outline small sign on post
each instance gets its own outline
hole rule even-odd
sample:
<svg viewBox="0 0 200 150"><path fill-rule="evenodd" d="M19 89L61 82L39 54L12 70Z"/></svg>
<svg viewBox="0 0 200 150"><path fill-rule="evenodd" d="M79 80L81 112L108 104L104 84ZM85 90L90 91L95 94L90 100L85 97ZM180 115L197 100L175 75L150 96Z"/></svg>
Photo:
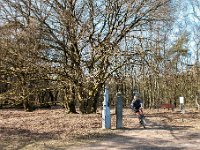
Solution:
<svg viewBox="0 0 200 150"><path fill-rule="evenodd" d="M110 114L109 101L109 97L108 88L106 85L104 95L103 107L102 114L102 127L103 129L107 129L111 128L111 119Z"/></svg>
<svg viewBox="0 0 200 150"><path fill-rule="evenodd" d="M119 129L117 128L122 128L122 111L123 107L122 102L122 97L121 92L118 92L117 95L116 110L116 128Z"/></svg>
<svg viewBox="0 0 200 150"><path fill-rule="evenodd" d="M180 109L181 113L185 113L184 102L184 97L179 97L180 103Z"/></svg>

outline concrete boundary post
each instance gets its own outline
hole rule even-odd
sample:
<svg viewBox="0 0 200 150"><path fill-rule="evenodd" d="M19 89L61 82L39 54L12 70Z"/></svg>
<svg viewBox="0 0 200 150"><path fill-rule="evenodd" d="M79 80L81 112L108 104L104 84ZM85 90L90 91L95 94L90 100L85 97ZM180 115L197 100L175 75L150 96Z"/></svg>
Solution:
<svg viewBox="0 0 200 150"><path fill-rule="evenodd" d="M123 124L122 126L122 122L123 118L122 120L123 112L122 97L122 96L121 92L118 92L117 95L116 110L116 128L119 129L117 128L122 128Z"/></svg>

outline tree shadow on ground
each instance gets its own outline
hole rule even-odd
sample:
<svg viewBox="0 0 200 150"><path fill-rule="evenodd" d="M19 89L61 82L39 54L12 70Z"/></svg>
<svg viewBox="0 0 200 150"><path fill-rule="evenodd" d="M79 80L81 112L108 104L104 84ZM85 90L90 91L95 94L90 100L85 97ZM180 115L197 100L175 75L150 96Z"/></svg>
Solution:
<svg viewBox="0 0 200 150"><path fill-rule="evenodd" d="M191 138L196 140L196 139L200 140L200 133L192 132L194 133L187 133L187 136L184 137L188 140L192 139Z"/></svg>
<svg viewBox="0 0 200 150"><path fill-rule="evenodd" d="M185 129L194 128L191 126L178 126L170 125L170 122L173 121L173 118L169 116L158 116L158 119L152 119L152 118L148 116L146 117L145 118L145 126L150 128L151 129L168 129L166 130L172 129L172 128L176 130ZM134 118L135 118L136 120L137 116L130 116L130 115L127 117ZM134 123L137 124L138 124L138 126L136 125L138 128L139 124L139 122ZM165 122L166 119L169 122ZM182 119L181 117L180 119Z"/></svg>
<svg viewBox="0 0 200 150"><path fill-rule="evenodd" d="M180 137L180 134L175 131L176 130L171 130L170 133L176 140L182 140L182 139L186 140L186 141L191 143L195 141L196 143L198 141L200 145L200 133L198 133L194 131L189 131L191 132L187 131L184 131Z"/></svg>
<svg viewBox="0 0 200 150"><path fill-rule="evenodd" d="M155 117L166 117L170 116L172 118L181 117L188 118L192 118L196 117L200 118L200 113L198 112L192 112L188 111L184 113L182 113L179 111L165 111L163 112L157 112L149 114L147 113L144 115L148 117L148 118Z"/></svg>
<svg viewBox="0 0 200 150"><path fill-rule="evenodd" d="M58 136L60 131L58 132L45 132L41 133L37 132L33 132L29 130L25 129L15 128L4 127L0 127L0 140L1 140L0 144L0 148L1 150L8 149L8 147L14 147L11 149L20 149L26 146L35 142L40 142L48 140L58 139L60 137ZM11 144L12 142L12 146Z"/></svg>
<svg viewBox="0 0 200 150"><path fill-rule="evenodd" d="M95 141L94 143L86 145L88 149L92 149L94 147L98 147L104 149L105 147L108 149L132 149L149 150L153 149L158 150L156 149L169 150L176 150L188 148L183 146L177 145L173 143L175 141L171 140L165 140L165 138L159 138L155 139L155 138L149 140L149 139L139 137L129 136L120 135L118 131L118 133L111 133L113 132L108 133L101 134L101 133L92 134L81 136L77 136L76 139L77 140ZM186 136L185 135L176 134L179 133L184 132L192 128L192 126L180 126L164 124L161 124L147 120L147 122L152 124L147 125L145 129L142 127L137 126L133 127L126 127L119 129L114 129L110 130L117 130L123 132L140 132L144 133L152 130L153 131L170 131L165 134L171 134L172 137L177 141L184 138ZM200 133L198 134L194 133L194 137L199 137ZM194 141L193 134L189 135L186 135L189 136ZM195 141L194 144L196 144ZM105 144L107 143L108 145ZM166 146L169 145L171 146Z"/></svg>
<svg viewBox="0 0 200 150"><path fill-rule="evenodd" d="M161 125L155 125L151 126L153 125L149 125L144 128L140 126L132 127L128 128L124 128L124 130L165 130L169 131L174 130L172 131L177 130L186 130L192 127L190 126L184 126L186 127L180 126L175 126Z"/></svg>
<svg viewBox="0 0 200 150"><path fill-rule="evenodd" d="M122 149L129 150L133 149L148 150L156 150L160 149L165 150L180 150L184 148L184 147L173 145L175 146L169 146L165 145L168 143L171 143L171 141L162 139L154 139L148 140L144 138L132 136L126 136L114 133L106 133L102 134L90 135L79 136L75 139L78 140L86 140L95 141L93 142L83 146L87 148L85 149ZM78 147L74 146L76 147L72 147L72 149L77 149ZM126 130L128 129L124 129L122 130ZM167 143L166 144L162 144L165 143Z"/></svg>
<svg viewBox="0 0 200 150"><path fill-rule="evenodd" d="M192 134L190 135L186 134L192 132L189 130L194 128L195 127L188 125L186 127L186 125L179 123L178 124L180 125L173 125L170 123L171 121L175 121L176 123L175 119L191 119L193 118L198 119L193 116L199 114L196 112L188 112L187 114L183 114L177 113L171 114L169 115L165 113L158 113L147 115L146 119L145 119L147 123L146 126L145 130L166 130L170 132L168 133L177 140L184 139L188 140L187 139L187 136L189 140L190 139L195 140L195 137L198 137L200 140L200 134L194 133ZM144 130L143 128L138 128L138 126L137 126L133 128L129 128L128 130ZM185 136L180 136L180 132L186 133L185 134ZM158 117L160 119L155 120L151 119L154 117ZM166 119L168 122L165 122ZM178 131L178 135L177 133ZM193 135L194 134L194 137Z"/></svg>

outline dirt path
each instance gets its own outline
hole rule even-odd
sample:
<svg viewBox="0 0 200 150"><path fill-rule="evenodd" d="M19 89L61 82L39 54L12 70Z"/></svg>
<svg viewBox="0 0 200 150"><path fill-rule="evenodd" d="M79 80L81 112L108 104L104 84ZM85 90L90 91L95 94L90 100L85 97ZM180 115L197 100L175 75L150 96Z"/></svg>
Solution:
<svg viewBox="0 0 200 150"><path fill-rule="evenodd" d="M85 137L79 137L78 142L64 143L67 141L63 141L63 143L56 141L46 141L42 143L36 143L28 145L22 149L57 149L62 150L66 149L73 150L107 150L105 149L113 150L130 149L130 150L134 149L145 150L186 150L190 149L191 150L200 150L200 132L195 130L191 130L189 131L185 128L180 127L175 127L170 129L166 127L158 126L150 126L145 129L139 127L135 127L118 130L104 131L104 134L98 137L91 138L87 140L80 140Z"/></svg>
<svg viewBox="0 0 200 150"><path fill-rule="evenodd" d="M141 131L132 131L127 131L127 130L122 133L120 133L109 138L103 141L97 141L96 143L88 144L89 145L72 146L67 148L72 149L122 149L137 149L146 150L153 149L151 150L160 149L165 150L175 149L179 149L181 150L186 149L199 150L200 148L200 136L199 134L190 132L191 133L182 133L174 132L172 133L168 131L164 130L154 131L156 130L148 131L145 130ZM196 137L191 137L194 136Z"/></svg>
<svg viewBox="0 0 200 150"><path fill-rule="evenodd" d="M139 126L137 117L131 114L130 110L124 110L123 123L124 129L115 129L115 115L111 114L112 129L101 129L101 114L91 114L87 115L73 114L64 114L62 110L38 110L34 112L28 113L22 111L12 110L0 110L0 150L19 150L17 149L25 150L63 150L67 149L72 150L101 150L108 149L112 150L121 149L158 150L168 150L173 149L188 150L186 149L195 150L200 150L200 116L199 112L189 111L185 114L181 114L177 112L164 112L146 111L146 116L147 128L145 129Z"/></svg>
<svg viewBox="0 0 200 150"><path fill-rule="evenodd" d="M154 150L180 150L188 150L186 149L195 150L200 150L200 130L193 130L189 127L185 127L157 125L151 125L144 129L136 125L132 127L120 130L119 130L115 133L100 141L95 139L92 143L88 144L84 144L77 146L71 146L67 148L72 149L89 149L93 150L104 149L114 149L112 150L119 149L125 149Z"/></svg>

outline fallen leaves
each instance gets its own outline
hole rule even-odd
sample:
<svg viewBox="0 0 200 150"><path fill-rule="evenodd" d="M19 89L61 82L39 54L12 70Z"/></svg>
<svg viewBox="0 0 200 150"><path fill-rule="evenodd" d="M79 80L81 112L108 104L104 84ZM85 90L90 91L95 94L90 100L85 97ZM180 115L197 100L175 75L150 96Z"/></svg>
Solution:
<svg viewBox="0 0 200 150"><path fill-rule="evenodd" d="M0 139L4 144L4 146L9 147L13 142L18 149L21 145L26 144L32 142L40 142L48 140L62 140L70 142L71 141L88 140L93 139L93 141L98 138L107 138L112 137L114 133L119 132L119 130L115 130L116 128L116 118L115 114L111 115L111 130L105 130L101 129L102 123L101 114L66 114L63 109L47 110L37 110L33 112L25 112L22 110L0 110ZM186 112L185 114L181 114L177 112L165 111L161 111L157 112L154 110L145 110L146 118L157 125L163 126L163 128L167 128L172 129L177 128L183 128L188 127L188 129L199 130L200 118L200 114L197 112ZM137 127L138 123L138 118L128 109L124 109L123 114L123 127L128 129Z"/></svg>

